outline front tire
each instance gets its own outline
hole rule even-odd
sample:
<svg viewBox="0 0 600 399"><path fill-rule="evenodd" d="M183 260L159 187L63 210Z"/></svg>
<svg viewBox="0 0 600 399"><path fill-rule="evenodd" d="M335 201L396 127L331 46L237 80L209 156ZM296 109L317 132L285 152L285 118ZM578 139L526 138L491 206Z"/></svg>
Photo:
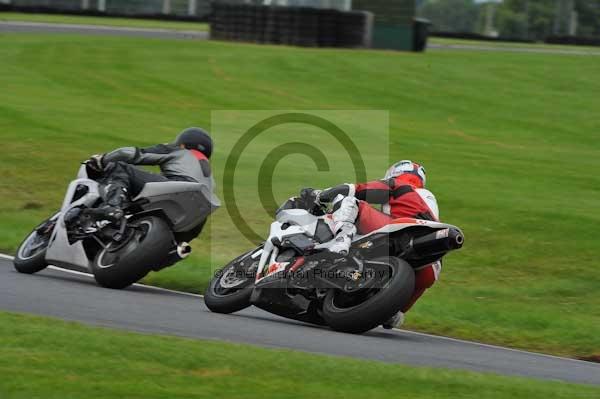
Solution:
<svg viewBox="0 0 600 399"><path fill-rule="evenodd" d="M56 220L59 214L57 214L45 221L34 229L23 241L19 247L13 261L14 268L20 273L29 274L33 274L45 269L48 265L45 258L47 249L54 227L46 225ZM41 235L39 231L44 225L47 230Z"/></svg>
<svg viewBox="0 0 600 399"><path fill-rule="evenodd" d="M370 330L380 325L406 306L409 302L414 291L415 281L414 269L405 261L394 257L380 257L372 261L387 264L391 274L391 278L383 284L382 288L363 301L354 304L352 295L356 296L359 294L346 294L339 290L331 290L324 299L323 308L323 317L328 326L337 331L359 334Z"/></svg>
<svg viewBox="0 0 600 399"><path fill-rule="evenodd" d="M221 269L211 281L204 294L204 301L207 307L213 312L227 314L236 312L251 306L250 300L254 287L254 276L247 271L251 269L243 268L243 274L237 266L239 262L243 261L253 250L237 258ZM249 258L250 268L259 262L257 260L253 262Z"/></svg>
<svg viewBox="0 0 600 399"><path fill-rule="evenodd" d="M138 227L133 230L125 243L110 242L107 247L100 250L91 263L91 269L98 284L106 288L123 289L140 280L148 274L151 269L167 255L173 243L173 237L169 226L162 218L155 216L145 216L133 221Z"/></svg>

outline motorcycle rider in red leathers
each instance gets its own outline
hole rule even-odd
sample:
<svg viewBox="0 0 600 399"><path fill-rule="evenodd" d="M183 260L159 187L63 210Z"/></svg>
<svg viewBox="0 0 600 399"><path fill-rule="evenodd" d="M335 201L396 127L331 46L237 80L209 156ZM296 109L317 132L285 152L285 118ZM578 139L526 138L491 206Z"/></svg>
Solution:
<svg viewBox="0 0 600 399"><path fill-rule="evenodd" d="M342 254L348 254L353 235L357 233L366 234L389 224L395 219L404 217L434 221L439 221L439 213L436 199L432 193L424 188L426 180L425 169L420 165L408 160L403 160L392 165L386 173L384 179L360 184L343 184L317 192L318 202L323 203L333 203L333 210L331 216L335 238L335 243L330 247L330 251ZM382 325L387 329L401 325L404 319L404 313L408 311L426 290L432 286L438 278L441 271L441 262L438 261L415 270L415 291L408 305ZM376 209L368 204L382 204L382 212Z"/></svg>

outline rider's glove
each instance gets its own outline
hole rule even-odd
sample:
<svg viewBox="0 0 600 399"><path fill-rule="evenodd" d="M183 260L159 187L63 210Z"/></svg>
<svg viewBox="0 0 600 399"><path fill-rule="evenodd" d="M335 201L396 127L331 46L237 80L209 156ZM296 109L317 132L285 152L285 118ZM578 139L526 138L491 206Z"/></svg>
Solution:
<svg viewBox="0 0 600 399"><path fill-rule="evenodd" d="M303 198L307 198L310 197L310 196L314 190L315 189L309 188L302 188L300 192L300 193L299 197Z"/></svg>
<svg viewBox="0 0 600 399"><path fill-rule="evenodd" d="M322 190L318 190L310 188L303 188L300 193L300 197L306 204L310 206L315 205L320 205L319 199L320 193L321 195Z"/></svg>
<svg viewBox="0 0 600 399"><path fill-rule="evenodd" d="M322 192L322 190L313 190L313 194L314 202L316 205L322 205L320 201L320 196Z"/></svg>
<svg viewBox="0 0 600 399"><path fill-rule="evenodd" d="M319 203L323 204L333 202L334 199L339 195L345 196L354 197L356 189L354 184L344 183L346 184L341 184L336 186L325 189L319 192Z"/></svg>
<svg viewBox="0 0 600 399"><path fill-rule="evenodd" d="M98 154L91 156L88 160L84 162L87 166L89 168L95 172L96 172L100 173L104 171L103 158L104 154Z"/></svg>

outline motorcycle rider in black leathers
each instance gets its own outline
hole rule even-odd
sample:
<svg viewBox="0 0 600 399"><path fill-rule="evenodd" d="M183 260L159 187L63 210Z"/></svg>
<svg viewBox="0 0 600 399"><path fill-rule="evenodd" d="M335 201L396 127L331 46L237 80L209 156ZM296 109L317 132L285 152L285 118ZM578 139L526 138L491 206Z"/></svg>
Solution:
<svg viewBox="0 0 600 399"><path fill-rule="evenodd" d="M169 144L160 144L146 148L130 147L119 148L108 153L92 156L86 163L90 176L106 186L104 198L105 202L98 210L105 219L114 222L119 221L124 214L122 208L125 202L140 193L146 183L174 181L187 182L208 182L209 188L214 191L214 183L209 162L213 147L212 140L207 132L200 128L192 127L184 130L179 134L174 142ZM156 165L160 167L162 174L150 173L134 165ZM192 237L186 237L190 240L199 234L202 226L198 226Z"/></svg>

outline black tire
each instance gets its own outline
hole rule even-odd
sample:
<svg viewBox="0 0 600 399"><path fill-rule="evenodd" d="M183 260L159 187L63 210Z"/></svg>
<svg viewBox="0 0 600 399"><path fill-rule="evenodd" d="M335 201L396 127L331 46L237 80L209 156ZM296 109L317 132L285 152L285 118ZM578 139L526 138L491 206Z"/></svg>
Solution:
<svg viewBox="0 0 600 399"><path fill-rule="evenodd" d="M118 245L112 242L105 248L99 251L91 264L91 269L98 284L104 287L114 289L123 289L140 280L148 274L156 264L165 258L173 245L173 235L167 223L162 218L155 216L143 216L132 221L141 227L135 230L126 242Z"/></svg>
<svg viewBox="0 0 600 399"><path fill-rule="evenodd" d="M336 299L344 295L341 290L331 290L324 299L323 308L323 317L328 326L337 331L359 334L370 330L382 324L408 304L414 291L415 279L414 271L408 263L398 258L392 257L383 257L372 260L376 262L386 262L392 270L392 276L380 290L363 302L352 306L344 307L336 306Z"/></svg>
<svg viewBox="0 0 600 399"><path fill-rule="evenodd" d="M48 265L45 258L47 248L52 231L52 229L42 236L39 235L37 231L40 227L45 224L50 220L57 218L59 214L57 214L43 222L30 232L20 245L14 258L13 263L15 269L20 273L29 274L33 274L45 269ZM40 240L38 248L34 252L30 252L32 240Z"/></svg>
<svg viewBox="0 0 600 399"><path fill-rule="evenodd" d="M240 281L239 288L227 289L221 285L222 279L227 278L228 273L234 273L238 262L245 258L250 252L254 252L255 249L235 259L220 270L216 274L212 279L204 294L204 301L207 307L213 312L227 314L236 312L251 306L250 300L254 287L254 278L251 272L244 276L239 276Z"/></svg>

